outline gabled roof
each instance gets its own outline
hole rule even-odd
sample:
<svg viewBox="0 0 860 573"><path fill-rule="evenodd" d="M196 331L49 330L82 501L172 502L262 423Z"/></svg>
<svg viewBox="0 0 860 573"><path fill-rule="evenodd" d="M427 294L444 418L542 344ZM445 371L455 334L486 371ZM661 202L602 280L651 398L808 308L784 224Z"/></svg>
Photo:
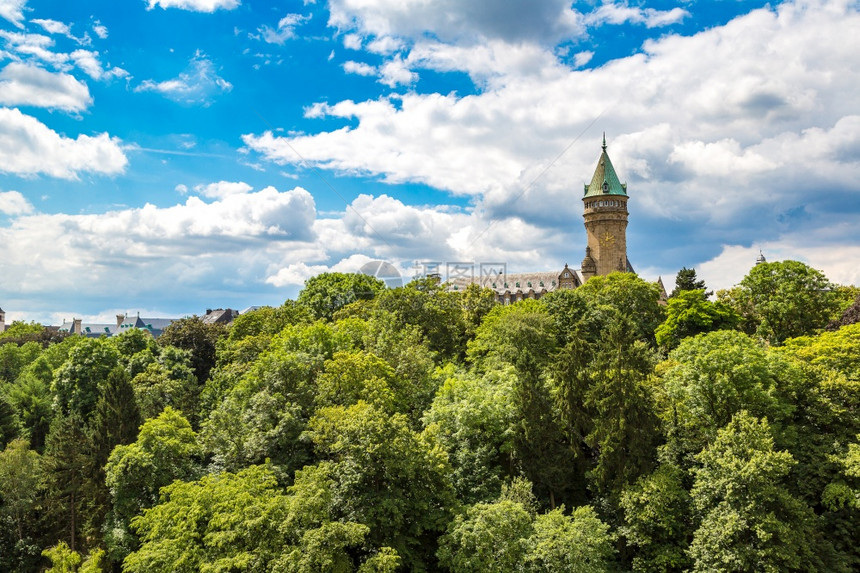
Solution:
<svg viewBox="0 0 860 573"><path fill-rule="evenodd" d="M590 184L585 186L584 191L584 197L591 197L611 195L616 195L627 196L626 190L627 186L621 183L614 169L606 150L607 147L604 133L602 148L602 152L592 179Z"/></svg>

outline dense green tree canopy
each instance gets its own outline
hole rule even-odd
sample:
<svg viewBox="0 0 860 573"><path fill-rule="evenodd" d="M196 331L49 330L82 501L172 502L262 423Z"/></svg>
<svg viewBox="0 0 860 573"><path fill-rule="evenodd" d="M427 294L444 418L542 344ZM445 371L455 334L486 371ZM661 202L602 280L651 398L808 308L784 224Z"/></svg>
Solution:
<svg viewBox="0 0 860 573"><path fill-rule="evenodd" d="M298 303L307 308L315 319L331 320L335 312L349 304L359 300L372 300L385 288L385 284L380 280L365 274L329 272L317 275L307 280L297 299Z"/></svg>
<svg viewBox="0 0 860 573"><path fill-rule="evenodd" d="M856 288L835 286L804 264L788 262L757 266L739 286L712 303L691 268L681 270L678 292L662 307L659 287L626 272L591 279L582 287L502 306L491 291L474 285L462 291L427 280L388 290L369 277L333 273L310 280L299 300L243 313L227 330L209 331L197 319L181 321L158 341L134 328L112 339L69 336L54 340L33 332L0 340L0 571L159 571L386 572L405 571L823 571L844 573L860 569L860 351L860 330L851 321L822 328L856 297Z"/></svg>
<svg viewBox="0 0 860 573"><path fill-rule="evenodd" d="M743 319L742 325L748 334L753 334L775 345L781 344L785 339L810 334L825 327L838 309L839 302L832 283L819 271L797 261L783 261L757 264L735 289L718 293L720 299L734 308Z"/></svg>

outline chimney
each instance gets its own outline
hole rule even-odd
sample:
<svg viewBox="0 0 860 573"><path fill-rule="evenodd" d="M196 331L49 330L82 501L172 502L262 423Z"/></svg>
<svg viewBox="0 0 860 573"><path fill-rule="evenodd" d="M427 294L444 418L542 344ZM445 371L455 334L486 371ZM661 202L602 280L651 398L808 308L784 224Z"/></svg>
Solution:
<svg viewBox="0 0 860 573"><path fill-rule="evenodd" d="M125 319L125 315L123 314L117 314L116 317L116 325L118 329L124 321Z"/></svg>
<svg viewBox="0 0 860 573"><path fill-rule="evenodd" d="M71 332L74 333L78 334L82 334L82 319L73 318L73 327Z"/></svg>

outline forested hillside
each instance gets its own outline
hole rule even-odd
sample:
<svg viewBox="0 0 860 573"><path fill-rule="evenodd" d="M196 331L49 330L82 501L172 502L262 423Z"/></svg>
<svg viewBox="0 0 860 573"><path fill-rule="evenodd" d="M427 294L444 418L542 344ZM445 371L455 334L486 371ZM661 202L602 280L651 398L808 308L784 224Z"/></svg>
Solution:
<svg viewBox="0 0 860 573"><path fill-rule="evenodd" d="M790 261L757 265L738 286L711 299L693 271L684 269L667 305L659 304L659 288L629 273L595 277L582 286L504 307L489 290L448 291L426 279L392 290L367 275L324 274L309 280L297 300L241 315L229 328L204 324L195 317L176 322L157 341L137 329L113 338L51 337L33 325L17 323L0 336L0 571L252 572L447 571L457 572L754 571L850 572L860 569L860 336L858 288L837 286L804 264Z"/></svg>

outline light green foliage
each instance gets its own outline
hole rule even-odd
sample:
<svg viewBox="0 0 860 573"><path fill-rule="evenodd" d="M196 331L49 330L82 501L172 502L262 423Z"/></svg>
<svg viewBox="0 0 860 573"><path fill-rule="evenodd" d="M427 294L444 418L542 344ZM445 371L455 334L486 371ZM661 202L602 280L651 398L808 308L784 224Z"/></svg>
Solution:
<svg viewBox="0 0 860 573"><path fill-rule="evenodd" d="M462 291L460 304L461 304L465 323L466 335L469 339L473 338L484 317L498 304L495 292L491 289L487 287L483 287L471 282L464 291Z"/></svg>
<svg viewBox="0 0 860 573"><path fill-rule="evenodd" d="M824 327L837 311L840 303L831 283L821 272L797 261L783 261L756 265L735 289L718 292L718 298L735 309L742 318L741 325L748 334L752 334L774 345L780 345L785 339L806 335Z"/></svg>
<svg viewBox="0 0 860 573"><path fill-rule="evenodd" d="M372 404L384 411L393 413L408 411L410 396L395 377L393 368L385 361L375 355L362 351L336 352L330 361L325 363L323 372L317 377L315 401L318 407L340 405L347 406L363 400Z"/></svg>
<svg viewBox="0 0 860 573"><path fill-rule="evenodd" d="M577 508L569 515L565 515L563 506L536 517L533 524L533 532L527 541L523 571L533 573L607 573L614 570L613 556L614 552L613 546L614 536L609 531L609 526L602 522L591 507L585 506Z"/></svg>
<svg viewBox="0 0 860 573"><path fill-rule="evenodd" d="M597 310L602 306L612 307L622 316L632 318L635 338L654 345L654 332L658 325L662 323L665 317L665 310L658 302L661 293L657 284L644 281L635 274L615 272L605 276L597 276L590 279L577 290L591 308Z"/></svg>
<svg viewBox="0 0 860 573"><path fill-rule="evenodd" d="M413 325L397 326L397 320L393 315L377 314L365 325L363 336L361 341L367 351L381 358L394 368L394 377L403 385L404 393L409 396L409 402L404 411L407 415L413 428L420 427L420 418L429 406L441 381L434 374L436 355L428 347L422 336L419 328ZM336 326L340 327L346 321L339 321Z"/></svg>
<svg viewBox="0 0 860 573"><path fill-rule="evenodd" d="M447 452L453 469L452 480L459 499L467 503L472 503L494 499L498 496L503 478L511 472L515 418L515 411L513 403L513 390L516 374L512 367L490 371L480 376L455 371L452 365L446 369L447 378L423 419L425 425Z"/></svg>
<svg viewBox="0 0 860 573"><path fill-rule="evenodd" d="M80 554L69 547L64 541L60 541L56 546L46 549L42 552L44 556L49 558L53 566L44 573L75 573L82 560Z"/></svg>
<svg viewBox="0 0 860 573"><path fill-rule="evenodd" d="M389 547L384 547L367 559L358 569L358 573L394 573L400 569L401 563L401 559L395 550Z"/></svg>
<svg viewBox="0 0 860 573"><path fill-rule="evenodd" d="M694 536L689 555L694 559L693 571L753 571L773 572L820 570L821 565L816 555L816 537L813 531L814 517L810 509L785 490L784 483L795 461L787 451L775 451L769 424L741 411L718 433L714 443L696 456L701 466L694 470L695 480L691 493L694 506L703 518Z"/></svg>
<svg viewBox="0 0 860 573"><path fill-rule="evenodd" d="M509 499L501 499L492 503L479 503L467 508L466 512L456 517L448 527L448 532L440 540L438 554L440 565L453 572L462 573L493 571L501 573L518 572L600 573L614 570L612 543L614 539L607 525L600 521L592 508L586 506L575 509L571 515L566 515L563 506L544 514L535 515L520 503Z"/></svg>
<svg viewBox="0 0 860 573"><path fill-rule="evenodd" d="M685 338L706 332L725 329L732 329L737 325L739 318L734 310L722 302L712 302L707 299L703 290L684 290L675 294L668 300L666 320L658 326L655 332L657 345L664 349L670 350L676 347Z"/></svg>
<svg viewBox="0 0 860 573"><path fill-rule="evenodd" d="M745 334L735 331L715 331L684 340L679 347L670 354L668 363L664 365L662 381L665 394L662 412L671 446L679 456L694 453L714 438L717 431L728 423L735 414L744 408L757 416L767 416L771 419L785 418L788 406L779 400L777 373L783 368L777 357L769 356L761 347Z"/></svg>
<svg viewBox="0 0 860 573"><path fill-rule="evenodd" d="M7 339L15 339L41 333L45 330L45 327L34 322L28 323L24 321L19 321L17 320L6 326L6 331L0 332L0 341Z"/></svg>
<svg viewBox="0 0 860 573"><path fill-rule="evenodd" d="M236 474L224 473L206 476L195 482L175 482L162 489L160 503L132 520L132 525L141 538L141 547L127 557L123 564L124 572L135 573L170 571L180 573L247 571L264 571L282 549L284 537L278 528L287 511L287 498L278 490L275 476L263 466L253 466Z"/></svg>
<svg viewBox="0 0 860 573"><path fill-rule="evenodd" d="M528 538L531 534L533 517L521 504L512 501L502 500L494 503L480 503L469 507L464 515L459 515L449 526L447 534L440 539L440 546L437 554L441 565L451 571L459 573L483 573L487 571L494 571L500 573L512 573L519 571L526 551Z"/></svg>
<svg viewBox="0 0 860 573"><path fill-rule="evenodd" d="M169 406L157 417L146 421L141 428L136 441L132 444L117 446L111 454L105 467L106 483L110 490L113 509L108 517L106 540L112 558L121 559L136 543L129 532L129 522L145 508L151 507L158 502L160 489L176 480L193 479L199 475L201 450L197 442L197 438L188 421Z"/></svg>
<svg viewBox="0 0 860 573"><path fill-rule="evenodd" d="M307 308L315 319L331 320L334 313L345 306L357 300L372 300L385 289L385 284L378 279L365 274L332 272L319 274L307 280L297 299L297 303Z"/></svg>
<svg viewBox="0 0 860 573"><path fill-rule="evenodd" d="M431 350L447 358L458 358L461 354L466 335L466 326L464 310L461 301L461 294L448 291L432 279L414 280L403 287L386 290L380 293L377 301L375 314L383 314L392 317L398 330L407 325L412 325L418 328Z"/></svg>
<svg viewBox="0 0 860 573"><path fill-rule="evenodd" d="M686 570L691 563L686 553L692 538L691 498L683 483L686 474L676 466L665 464L660 466L651 474L642 477L632 486L625 489L621 497L621 506L624 511L624 526L619 529L628 544L636 548L636 553L632 561L632 567L635 572L664 573Z"/></svg>
<svg viewBox="0 0 860 573"><path fill-rule="evenodd" d="M10 383L14 382L24 368L35 360L41 353L42 349L40 345L34 342L28 342L20 346L16 344L0 344L0 387L5 382Z"/></svg>
<svg viewBox="0 0 860 573"><path fill-rule="evenodd" d="M815 336L805 336L786 340L780 350L787 354L810 364L828 369L842 374L850 380L860 381L860 323L843 327L833 332L823 332Z"/></svg>
<svg viewBox="0 0 860 573"><path fill-rule="evenodd" d="M362 401L350 407L331 407L321 409L309 424L312 439L320 455L331 461L332 498L341 520L362 523L370 528L368 544L374 547L388 546L396 549L408 567L418 567L427 558L426 551L440 531L444 529L455 503L450 477L451 470L445 452L425 436L410 430L405 416L398 414L391 416Z"/></svg>
<svg viewBox="0 0 860 573"><path fill-rule="evenodd" d="M519 370L537 370L547 365L556 349L557 345L555 322L542 301L527 299L511 305L494 307L486 316L481 325L477 330L475 339L468 343L468 356L470 361L483 368L488 368L500 361L513 365Z"/></svg>
<svg viewBox="0 0 860 573"><path fill-rule="evenodd" d="M356 523L329 522L324 523L318 528L306 530L301 537L300 543L282 559L283 565L283 570L289 573L309 573L319 571L335 573L349 573L355 570L349 550L361 545L369 530L367 526Z"/></svg>
<svg viewBox="0 0 860 573"><path fill-rule="evenodd" d="M322 322L289 326L273 338L269 348L249 366L248 370L211 413L202 430L204 442L214 454L215 467L233 472L249 464L263 463L268 458L287 481L292 473L310 461L310 445L300 438L314 409L315 380L325 365L338 352L353 350L355 342L349 329Z"/></svg>
<svg viewBox="0 0 860 573"><path fill-rule="evenodd" d="M242 314L235 318L229 329L229 339L234 342L251 336L266 335L273 336L289 325L293 325L304 322L310 322L311 318L308 309L295 301L288 300L281 306L276 308L267 306Z"/></svg>
<svg viewBox="0 0 860 573"><path fill-rule="evenodd" d="M26 528L31 516L31 512L36 504L41 484L43 479L40 454L30 450L27 440L18 439L10 442L0 454L0 494L2 501L0 512L10 516L14 521L17 539L23 540Z"/></svg>
<svg viewBox="0 0 860 573"><path fill-rule="evenodd" d="M89 418L97 402L103 381L107 378L109 372L117 365L119 353L109 339L84 339L86 340L72 349L67 360L56 372L51 389L55 395L55 410L63 414L76 413L86 422Z"/></svg>

